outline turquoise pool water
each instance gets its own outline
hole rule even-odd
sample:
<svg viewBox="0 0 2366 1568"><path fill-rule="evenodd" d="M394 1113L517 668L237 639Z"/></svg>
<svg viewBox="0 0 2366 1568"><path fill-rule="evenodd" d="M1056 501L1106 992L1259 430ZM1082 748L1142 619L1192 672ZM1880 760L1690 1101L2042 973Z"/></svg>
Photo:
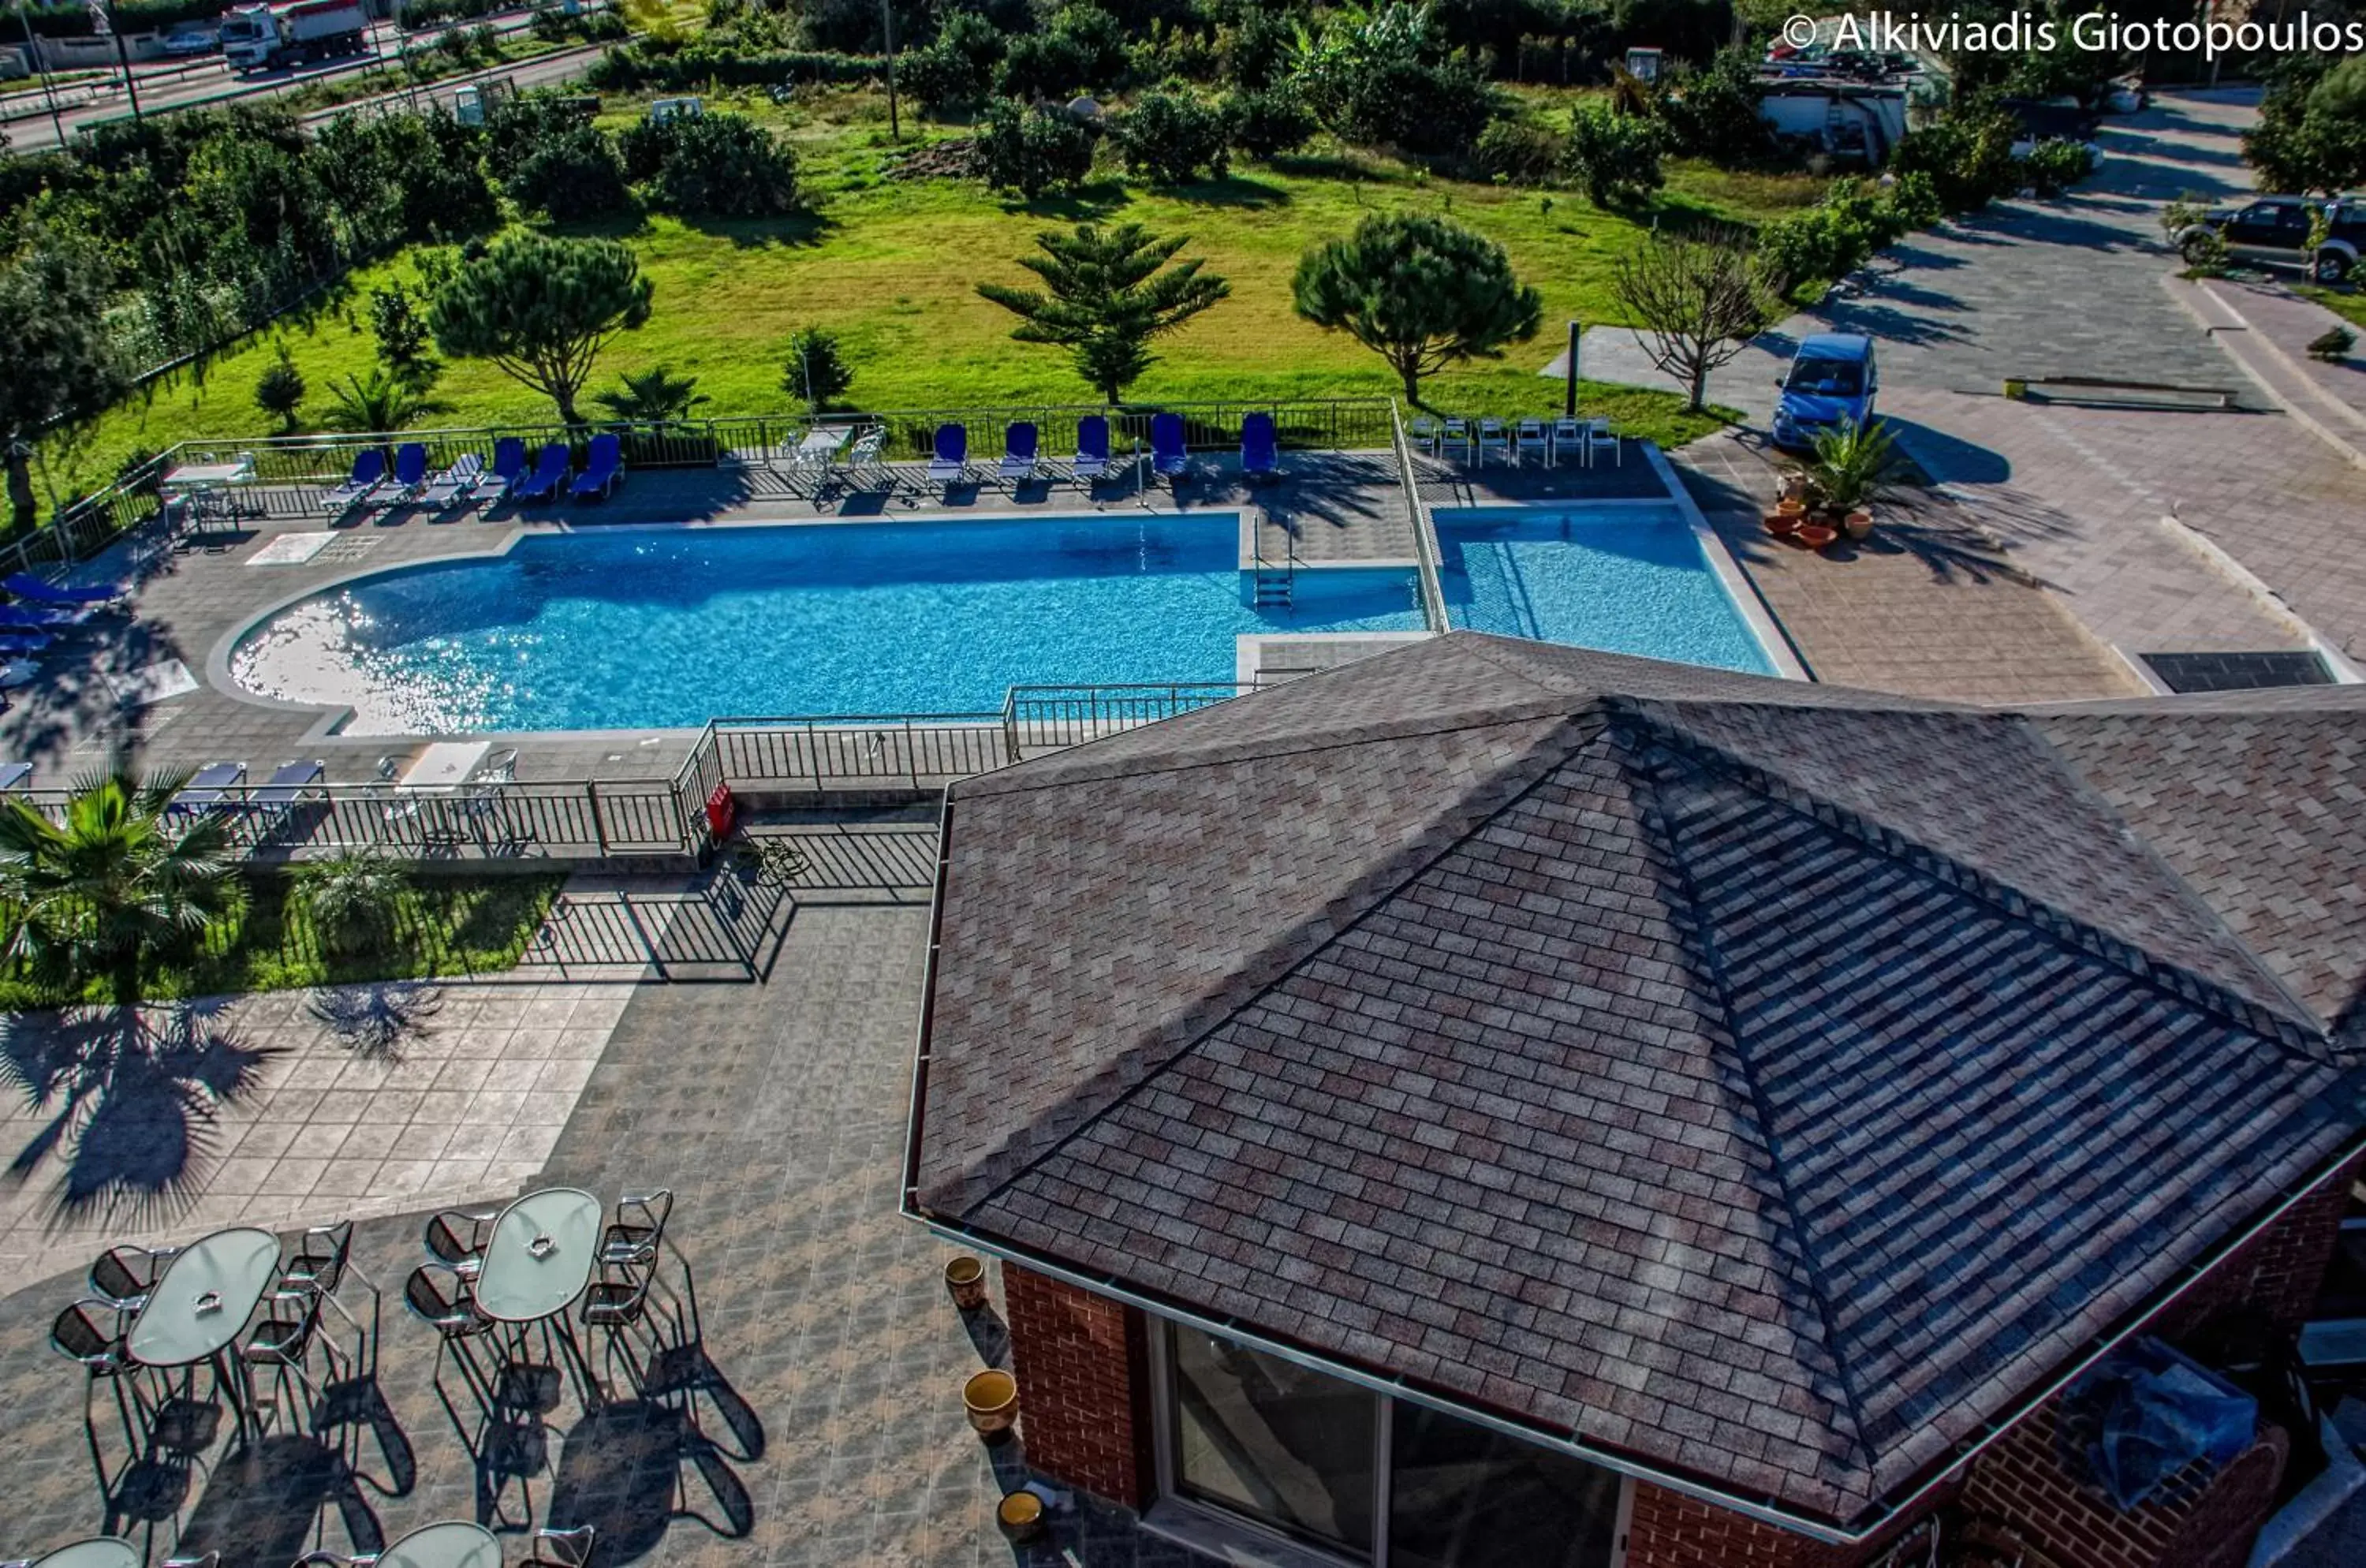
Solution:
<svg viewBox="0 0 2366 1568"><path fill-rule="evenodd" d="M240 641L231 663L246 689L285 700L354 707L348 733L693 727L715 716L996 711L1011 684L1233 680L1239 634L1421 629L1413 573L1401 568L1325 573L1287 610L1252 607L1238 569L1238 515L1213 513L1188 517L1103 517L689 529L621 529L524 537L505 555L405 568L360 579L287 607Z"/></svg>
<svg viewBox="0 0 2366 1568"><path fill-rule="evenodd" d="M1455 509L1436 512L1447 611L1452 626L1771 675L1778 671L1707 562L1684 517L1672 506L1582 508Z"/></svg>

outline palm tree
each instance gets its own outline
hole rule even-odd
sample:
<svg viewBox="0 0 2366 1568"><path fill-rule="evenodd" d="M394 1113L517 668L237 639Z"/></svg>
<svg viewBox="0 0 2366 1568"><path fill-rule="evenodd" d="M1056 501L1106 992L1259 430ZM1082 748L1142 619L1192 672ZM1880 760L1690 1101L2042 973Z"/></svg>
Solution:
<svg viewBox="0 0 2366 1568"><path fill-rule="evenodd" d="M623 390L598 393L594 400L621 423L644 425L659 425L685 421L694 406L712 400L706 394L695 392L696 376L674 378L668 367L660 366L641 374L623 373Z"/></svg>
<svg viewBox="0 0 2366 1568"><path fill-rule="evenodd" d="M69 1202L83 1202L127 1187L152 1198L185 1180L199 1124L210 1118L213 1104L252 1085L256 1056L186 1014L152 1025L142 1008L162 964L191 951L210 925L237 911L243 900L223 820L210 816L177 823L168 810L187 775L160 774L141 784L120 760L106 773L78 782L58 822L22 799L0 806L0 894L9 916L4 958L22 965L32 979L71 999L99 993L107 1007L93 1020L69 1021L53 1033L20 1028L0 1052L0 1072L16 1080L34 1108L56 1114L8 1168L19 1179L62 1143L75 1145L65 1182Z"/></svg>
<svg viewBox="0 0 2366 1568"><path fill-rule="evenodd" d="M420 387L381 367L373 369L366 377L348 376L343 385L332 385L329 423L335 429L364 433L398 431L434 410Z"/></svg>

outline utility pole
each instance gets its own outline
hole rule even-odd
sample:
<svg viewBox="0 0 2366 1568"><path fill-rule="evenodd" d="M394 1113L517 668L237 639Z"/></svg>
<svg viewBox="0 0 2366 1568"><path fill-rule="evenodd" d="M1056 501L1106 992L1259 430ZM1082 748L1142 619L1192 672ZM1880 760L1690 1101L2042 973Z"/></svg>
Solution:
<svg viewBox="0 0 2366 1568"><path fill-rule="evenodd" d="M900 133L896 81L896 45L893 20L893 0L881 0L881 9L886 60L886 83L891 122L891 142L900 143Z"/></svg>
<svg viewBox="0 0 2366 1568"><path fill-rule="evenodd" d="M141 120L141 115L127 47L119 31L116 27L110 0L86 0L96 31L114 39L127 95L135 124Z"/></svg>
<svg viewBox="0 0 2366 1568"><path fill-rule="evenodd" d="M29 6L19 4L17 12L24 33L28 57L40 77L45 101L61 152L66 150L67 141L55 98L53 85L41 47L29 26Z"/></svg>

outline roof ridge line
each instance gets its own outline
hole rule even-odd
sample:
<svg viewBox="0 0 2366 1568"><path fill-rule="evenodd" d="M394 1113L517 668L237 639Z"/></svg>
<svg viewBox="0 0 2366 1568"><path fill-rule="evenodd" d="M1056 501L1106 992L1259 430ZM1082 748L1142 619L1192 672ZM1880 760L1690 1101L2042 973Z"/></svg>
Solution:
<svg viewBox="0 0 2366 1568"><path fill-rule="evenodd" d="M1980 899L2001 913L2166 990L2241 1029L2266 1038L2303 1059L2336 1066L2330 1039L2191 971L2155 957L2140 946L2103 930L1977 868L1853 809L1817 795L1783 774L1683 731L1617 697L1605 703L1644 726L1664 743L1710 761L1784 807L1827 826L1888 857L1905 862ZM1997 715L2004 722L2023 722L2015 715ZM2247 957L2257 958L2247 944L2238 944ZM2111 812L2111 819L2125 827L2124 819Z"/></svg>
<svg viewBox="0 0 2366 1568"><path fill-rule="evenodd" d="M1823 1350L1840 1391L1856 1459L1863 1470L1868 1495L1877 1488L1880 1459L1869 1438L1863 1400L1841 1345L1827 1271L1800 1219L1801 1208L1772 1130L1774 1119L1754 1063L1744 1046L1732 1005L1732 989L1713 932L1702 912L1702 901L1683 855L1677 852L1675 831L1660 801L1663 782L1647 753L1629 745L1613 726L1612 745L1629 750L1634 772L1651 787L1639 805L1654 849L1665 859L1667 873L1685 899L1690 944L1696 948L1714 994L1720 1025L1747 1087L1753 1137L1782 1199L1785 1241L1805 1271ZM1683 754L1667 735L1651 734L1648 739L1673 758Z"/></svg>
<svg viewBox="0 0 2366 1568"><path fill-rule="evenodd" d="M2022 715L2012 715L2011 719L2070 782L2074 794L2117 825L2124 835L2135 844L2139 853L2175 886L2191 912L2198 912L2206 925L2221 933L2250 961L2253 967L2302 1016L2313 1019L2318 1015L2264 959L2157 850L2150 839L2135 829L2089 781L2069 758L2058 750L2042 728ZM2328 1048L2336 1033L2336 1020L2327 1020L2324 1036Z"/></svg>
<svg viewBox="0 0 2366 1568"><path fill-rule="evenodd" d="M1575 699L1548 695L1489 711L1475 722L1462 716L1377 722L1352 731L1326 735L1320 743L1296 743L1291 736L1274 736L1268 743L1239 743L1213 749L1202 755L1144 766L1138 757L1111 761L1110 773L1098 774L1086 768L1075 773L1044 772L998 784L1008 768L955 782L954 789L968 784L970 795L1022 795L1093 782L1098 778L1161 776L1280 756L1310 756L1391 740L1504 727L1555 716L1571 717L1597 705L1599 698ZM1056 755L1089 761L1089 744ZM1112 739L1133 732L1128 728L1097 739Z"/></svg>
<svg viewBox="0 0 2366 1568"><path fill-rule="evenodd" d="M1498 782L1526 768L1531 774L1520 785L1474 817L1440 843L1410 851L1415 863L1374 890L1351 918L1333 925L1328 935L1280 966L1273 976L1222 1010L1219 1016L1198 1027L1132 1083L1124 1086L1103 1105L982 1191L965 1200L959 1213L966 1214L994 1201L1173 1067L1207 1038L1252 1006L1283 978L1335 944L1390 900L1520 800L1547 783L1572 756L1601 737L1608 728L1599 712L1582 711L1569 716L1516 762L1507 766L1494 776ZM1324 918L1320 914L1263 948L1227 976L1200 1000L1217 1001L1228 987L1268 957L1288 948L1290 936ZM1060 1104L1074 1104L1091 1085L1107 1079L1118 1066L1145 1052L1161 1032L1155 1029L1081 1083ZM1011 1146L1008 1141L979 1161L981 1165Z"/></svg>

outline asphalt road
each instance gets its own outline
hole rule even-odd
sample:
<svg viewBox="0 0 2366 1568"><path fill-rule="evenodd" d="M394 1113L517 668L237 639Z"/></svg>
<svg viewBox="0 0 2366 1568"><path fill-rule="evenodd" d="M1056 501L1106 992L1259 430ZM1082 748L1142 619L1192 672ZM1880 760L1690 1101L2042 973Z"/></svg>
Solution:
<svg viewBox="0 0 2366 1568"><path fill-rule="evenodd" d="M142 115L270 96L315 82L346 75L382 64L398 51L400 37L390 22L379 22L370 29L376 53L246 77L232 74L218 54L197 60L136 62L131 70ZM519 64L451 77L427 86L402 88L379 96L383 100L423 96L485 75L508 75L522 88L560 83L580 73L600 52L596 45L558 52ZM98 84L76 83L59 90L60 120L68 138L85 126L130 115L130 105L118 75ZM3 127L12 151L42 151L60 144L51 119L38 93L10 101L11 117ZM531 15L520 13L488 19L503 35L524 32L531 26ZM413 47L434 34L412 35Z"/></svg>

